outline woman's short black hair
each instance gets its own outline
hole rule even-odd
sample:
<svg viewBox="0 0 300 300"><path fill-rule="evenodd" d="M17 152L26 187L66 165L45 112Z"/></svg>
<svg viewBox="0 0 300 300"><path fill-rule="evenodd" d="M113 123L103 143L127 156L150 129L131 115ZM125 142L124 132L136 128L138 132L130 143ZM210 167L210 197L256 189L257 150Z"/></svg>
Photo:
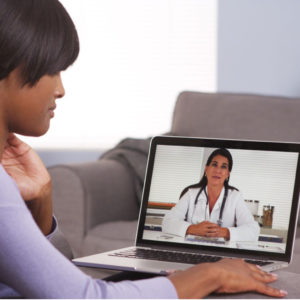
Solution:
<svg viewBox="0 0 300 300"><path fill-rule="evenodd" d="M44 75L53 75L64 70L76 60L79 52L79 40L75 26L69 15L61 3L57 0L0 0L0 80L4 79L15 69L19 67L22 81L24 85L28 84L32 86Z"/></svg>

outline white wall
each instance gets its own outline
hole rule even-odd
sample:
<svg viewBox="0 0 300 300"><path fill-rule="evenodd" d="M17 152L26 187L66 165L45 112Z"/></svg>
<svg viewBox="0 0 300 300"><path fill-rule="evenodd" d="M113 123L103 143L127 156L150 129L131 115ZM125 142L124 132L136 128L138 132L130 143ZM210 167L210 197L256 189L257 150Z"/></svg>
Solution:
<svg viewBox="0 0 300 300"><path fill-rule="evenodd" d="M268 94L300 97L300 0L228 0L224 1L210 0L62 0L77 26L81 42L81 51L78 61L63 75L66 91L65 99L59 100L55 119L51 121L51 129L43 138L26 138L35 148L89 148L104 149L112 146L124 137L145 137L169 131L175 98L181 90L220 91Z"/></svg>
<svg viewBox="0 0 300 300"><path fill-rule="evenodd" d="M81 44L81 50L79 58L75 64L63 74L66 96L57 102L56 116L51 122L51 130L42 138L26 138L28 142L36 148L107 148L112 146L124 137L145 137L166 132L170 129L171 119L176 97L181 90L216 91L216 66L217 0L61 0L69 12L77 27Z"/></svg>
<svg viewBox="0 0 300 300"><path fill-rule="evenodd" d="M217 91L223 91L253 93L299 97L300 93L300 0L228 0L218 2L218 84Z"/></svg>

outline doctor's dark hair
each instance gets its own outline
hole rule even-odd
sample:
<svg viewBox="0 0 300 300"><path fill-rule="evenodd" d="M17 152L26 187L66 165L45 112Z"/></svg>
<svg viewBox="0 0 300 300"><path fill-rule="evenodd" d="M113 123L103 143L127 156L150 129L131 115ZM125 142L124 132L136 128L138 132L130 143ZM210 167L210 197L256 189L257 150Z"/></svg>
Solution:
<svg viewBox="0 0 300 300"><path fill-rule="evenodd" d="M61 3L57 0L0 0L0 80L5 79L15 68L20 68L20 74L23 85L29 84L31 86L35 85L42 76L46 75L53 75L64 70L72 64L77 58L79 51L79 40L75 26L69 15Z"/></svg>
<svg viewBox="0 0 300 300"><path fill-rule="evenodd" d="M220 155L228 159L228 168L230 172L231 172L233 165L233 160L231 154L227 149L223 148L219 148L219 149L214 150L209 156L206 163L206 167L210 165L214 157ZM195 184L185 187L181 193L179 198L180 198L191 188L198 188L202 189L206 187L207 183L207 178L205 174L205 172L199 182ZM229 189L238 190L238 189L234 187L229 185L229 177L228 180L227 180L224 181L224 185L225 189Z"/></svg>

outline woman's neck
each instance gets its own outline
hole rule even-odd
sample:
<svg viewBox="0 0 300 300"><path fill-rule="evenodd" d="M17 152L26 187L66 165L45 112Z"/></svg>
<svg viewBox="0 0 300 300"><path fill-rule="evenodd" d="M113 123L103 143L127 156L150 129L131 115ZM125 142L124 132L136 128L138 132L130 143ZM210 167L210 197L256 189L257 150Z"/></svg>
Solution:
<svg viewBox="0 0 300 300"><path fill-rule="evenodd" d="M223 188L223 184L222 186L212 186L208 184L207 186L207 190L209 198L210 199L216 201L219 197Z"/></svg>
<svg viewBox="0 0 300 300"><path fill-rule="evenodd" d="M214 206L218 199L221 193L223 186L213 186L207 185L208 198L209 202L209 209L210 213L211 213L214 207Z"/></svg>

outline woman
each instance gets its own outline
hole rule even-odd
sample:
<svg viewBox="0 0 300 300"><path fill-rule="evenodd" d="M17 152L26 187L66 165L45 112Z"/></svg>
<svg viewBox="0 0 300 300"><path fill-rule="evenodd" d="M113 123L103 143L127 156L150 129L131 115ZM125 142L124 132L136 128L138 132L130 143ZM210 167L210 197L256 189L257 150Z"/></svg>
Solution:
<svg viewBox="0 0 300 300"><path fill-rule="evenodd" d="M175 234L183 237L188 234L206 237L221 238L232 241L257 241L259 233L259 227L247 207L240 192L236 188L229 185L230 174L233 164L232 156L227 149L217 149L210 154L207 161L204 174L199 183L186 187L180 195L180 200L175 207L172 208L170 212L166 214L163 223L163 232Z"/></svg>
<svg viewBox="0 0 300 300"><path fill-rule="evenodd" d="M57 99L65 96L60 73L75 61L79 51L79 43L75 27L67 12L57 0L0 0L0 175L0 298L20 297L31 298L174 298L178 296L186 298L203 297L213 291L220 292L237 292L251 290L282 298L286 293L270 287L267 283L276 280L276 276L261 271L257 266L248 264L241 260L223 260L217 263L200 265L183 272L176 272L170 276L132 282L109 283L89 277L70 262L48 242L57 230L57 225L52 215L51 188L51 181L48 173L35 152L18 138L14 134L37 136L45 134L53 117Z"/></svg>

